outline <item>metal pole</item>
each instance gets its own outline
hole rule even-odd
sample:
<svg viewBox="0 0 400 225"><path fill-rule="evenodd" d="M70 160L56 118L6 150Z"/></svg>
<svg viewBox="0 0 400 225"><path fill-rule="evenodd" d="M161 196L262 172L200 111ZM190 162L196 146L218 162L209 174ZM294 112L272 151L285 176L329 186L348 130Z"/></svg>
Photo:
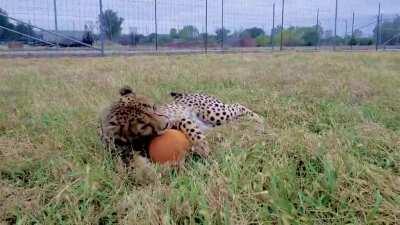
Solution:
<svg viewBox="0 0 400 225"><path fill-rule="evenodd" d="M105 55L104 50L104 44L105 40L103 39L105 39L104 32L104 23L103 19L104 21L103 5L102 0L99 0L100 14L100 33L101 49L101 55L103 56Z"/></svg>
<svg viewBox="0 0 400 225"><path fill-rule="evenodd" d="M135 27L134 29L134 34L133 32L134 36L134 47L137 47L137 43L136 38L137 40L136 35L137 31Z"/></svg>
<svg viewBox="0 0 400 225"><path fill-rule="evenodd" d="M378 8L377 23L376 39L376 51L378 51L379 47L379 43L380 27L380 14L381 10L381 6L380 2Z"/></svg>
<svg viewBox="0 0 400 225"><path fill-rule="evenodd" d="M335 7L335 18L334 33L333 49L334 51L336 50L337 32L337 25L338 9L338 0L336 0Z"/></svg>
<svg viewBox="0 0 400 225"><path fill-rule="evenodd" d="M354 28L355 18L355 14L353 11L352 22L352 29L350 45L351 45L351 51L353 48L354 34Z"/></svg>
<svg viewBox="0 0 400 225"><path fill-rule="evenodd" d="M208 0L205 0L205 53L207 53L208 49Z"/></svg>
<svg viewBox="0 0 400 225"><path fill-rule="evenodd" d="M58 32L58 22L57 18L58 20L57 11L57 0L55 0L53 1L54 13L54 19L55 27L55 31ZM56 44L58 48L59 45L59 41L60 40L56 39Z"/></svg>
<svg viewBox="0 0 400 225"><path fill-rule="evenodd" d="M155 46L157 52L158 49L158 33L157 18L157 0L154 0L154 10L155 26Z"/></svg>
<svg viewBox="0 0 400 225"><path fill-rule="evenodd" d="M222 38L221 36L221 48L223 51L224 47L224 0L222 0L221 15L221 23L222 23L221 34Z"/></svg>
<svg viewBox="0 0 400 225"><path fill-rule="evenodd" d="M383 13L381 13L380 18L380 29L379 42L381 45L382 41L382 34L383 36L382 27L383 17Z"/></svg>
<svg viewBox="0 0 400 225"><path fill-rule="evenodd" d="M284 50L283 49L283 39L284 23L284 10L285 0L282 0L282 8L281 23L281 30L280 45L280 51Z"/></svg>
<svg viewBox="0 0 400 225"><path fill-rule="evenodd" d="M347 39L347 38L348 34L347 36L348 30L348 22L349 21L345 20L345 39Z"/></svg>
<svg viewBox="0 0 400 225"><path fill-rule="evenodd" d="M316 27L317 41L316 43L315 50L318 50L320 38L319 29L319 7L317 10L317 20Z"/></svg>
<svg viewBox="0 0 400 225"><path fill-rule="evenodd" d="M273 3L273 14L272 23L271 38L271 42L272 50L274 50L274 43L275 27L275 3Z"/></svg>

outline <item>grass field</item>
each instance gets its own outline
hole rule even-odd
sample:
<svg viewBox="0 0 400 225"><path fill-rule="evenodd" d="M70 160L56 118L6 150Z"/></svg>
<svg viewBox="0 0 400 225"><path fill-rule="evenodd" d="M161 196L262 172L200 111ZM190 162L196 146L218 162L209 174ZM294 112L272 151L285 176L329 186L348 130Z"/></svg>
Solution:
<svg viewBox="0 0 400 225"><path fill-rule="evenodd" d="M273 54L152 56L93 58L25 59L0 59L0 224L236 224L400 224L400 53L277 53ZM143 179L143 170L124 170L119 161L112 158L103 150L97 134L98 114L117 94L119 87L127 84L159 102L169 101L169 91L202 91L219 97L229 103L240 102L266 118L265 133L260 133L249 120L219 128L208 135L213 154L206 160L188 159L184 168L178 170L154 165L159 177L150 183Z"/></svg>

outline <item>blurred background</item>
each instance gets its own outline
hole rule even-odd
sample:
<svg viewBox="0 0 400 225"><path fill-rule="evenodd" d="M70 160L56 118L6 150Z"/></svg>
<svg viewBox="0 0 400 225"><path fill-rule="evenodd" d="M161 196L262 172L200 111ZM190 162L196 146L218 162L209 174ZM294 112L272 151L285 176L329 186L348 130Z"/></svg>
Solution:
<svg viewBox="0 0 400 225"><path fill-rule="evenodd" d="M220 51L241 51L304 50L393 50L400 49L400 1L396 0L322 0L219 0L215 1L203 0L18 0L0 0L0 53L7 54L14 52L30 52L28 53L61 51L99 54L141 52L187 52Z"/></svg>

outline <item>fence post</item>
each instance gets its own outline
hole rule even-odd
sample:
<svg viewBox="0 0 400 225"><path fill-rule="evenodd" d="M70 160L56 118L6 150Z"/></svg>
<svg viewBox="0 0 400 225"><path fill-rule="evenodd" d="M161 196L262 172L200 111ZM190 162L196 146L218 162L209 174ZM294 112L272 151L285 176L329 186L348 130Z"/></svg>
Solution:
<svg viewBox="0 0 400 225"><path fill-rule="evenodd" d="M353 10L352 21L352 25L351 38L350 42L351 50L353 49L354 32L355 15L354 11Z"/></svg>
<svg viewBox="0 0 400 225"><path fill-rule="evenodd" d="M100 14L100 33L101 49L101 55L103 56L105 55L104 50L104 43L105 39L104 30L104 21L103 4L102 0L99 0Z"/></svg>
<svg viewBox="0 0 400 225"><path fill-rule="evenodd" d="M208 0L205 0L205 47L204 45L205 49L205 53L207 53L208 49Z"/></svg>
<svg viewBox="0 0 400 225"><path fill-rule="evenodd" d="M221 21L222 25L221 32L221 48L223 51L224 47L224 0L222 0L221 15Z"/></svg>
<svg viewBox="0 0 400 225"><path fill-rule="evenodd" d="M381 5L380 2L378 8L377 23L376 38L376 51L378 51L379 47L379 43L380 27L380 19Z"/></svg>
<svg viewBox="0 0 400 225"><path fill-rule="evenodd" d="M379 42L381 46L382 40L382 34L383 36L382 27L383 18L383 14L381 11L380 16L380 29Z"/></svg>
<svg viewBox="0 0 400 225"><path fill-rule="evenodd" d="M275 3L273 3L273 15L272 22L271 37L271 42L272 50L274 50L274 43L275 27Z"/></svg>
<svg viewBox="0 0 400 225"><path fill-rule="evenodd" d="M336 51L337 33L337 25L338 9L338 0L336 0L335 3L335 16L334 31L334 37L333 46L333 50Z"/></svg>
<svg viewBox="0 0 400 225"><path fill-rule="evenodd" d="M157 0L154 0L154 18L155 22L154 20L155 24L155 48L157 52L158 49L158 31L157 16Z"/></svg>
<svg viewBox="0 0 400 225"><path fill-rule="evenodd" d="M280 37L281 35L280 40L280 51L284 50L283 49L283 39L284 23L284 14L285 0L282 0L282 8L281 23L281 33Z"/></svg>
<svg viewBox="0 0 400 225"><path fill-rule="evenodd" d="M58 32L58 23L57 16L58 18L57 13L57 0L55 0L53 1L54 15L55 31L56 32ZM57 37L56 41L56 45L57 47L59 46L59 42Z"/></svg>
<svg viewBox="0 0 400 225"><path fill-rule="evenodd" d="M319 28L319 7L317 10L317 19L316 28L317 40L315 48L315 50L318 50L319 46L320 39Z"/></svg>

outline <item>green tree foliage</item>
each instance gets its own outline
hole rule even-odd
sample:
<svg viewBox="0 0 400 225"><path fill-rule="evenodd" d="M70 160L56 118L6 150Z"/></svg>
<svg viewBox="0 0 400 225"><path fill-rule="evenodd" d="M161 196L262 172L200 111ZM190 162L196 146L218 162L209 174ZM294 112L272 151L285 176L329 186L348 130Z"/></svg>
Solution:
<svg viewBox="0 0 400 225"><path fill-rule="evenodd" d="M263 47L267 46L270 42L270 40L268 36L264 35L259 35L256 39L256 43L258 47Z"/></svg>
<svg viewBox="0 0 400 225"><path fill-rule="evenodd" d="M3 29L0 28L0 41L7 41L12 40L16 38L16 35L13 33L7 30ZM0 25L7 28L12 29L16 28L15 27L14 24L10 23L7 17L2 15L0 15ZM4 10L0 8L0 12L3 14L7 14L8 13Z"/></svg>
<svg viewBox="0 0 400 225"><path fill-rule="evenodd" d="M36 33L34 31L32 26L21 23L19 23L16 25L10 22L6 16L0 15L0 25L7 28L11 29L24 34L36 37ZM23 36L7 30L3 29L0 28L0 41L29 41L29 38ZM0 8L0 12L4 14L7 14L7 12L1 9Z"/></svg>
<svg viewBox="0 0 400 225"><path fill-rule="evenodd" d="M110 9L108 9L102 14L104 15L99 15L99 21L104 30L107 39L109 40L113 40L113 38L116 38L120 36L122 29L122 24L124 20L124 19L118 16L117 13Z"/></svg>
<svg viewBox="0 0 400 225"><path fill-rule="evenodd" d="M94 45L93 44L95 40L94 34L90 31L85 31L85 32L82 38L82 42L90 45Z"/></svg>
<svg viewBox="0 0 400 225"><path fill-rule="evenodd" d="M179 32L179 38L187 41L192 40L193 40L199 36L199 32L197 28L195 26L191 25L186 25L188 26L184 26Z"/></svg>
<svg viewBox="0 0 400 225"><path fill-rule="evenodd" d="M178 39L179 38L179 34L176 28L171 28L169 34L170 38L173 39Z"/></svg>
<svg viewBox="0 0 400 225"><path fill-rule="evenodd" d="M283 45L286 46L300 46L304 45L303 34L297 27L290 27L286 29L285 28L282 32L281 30L277 35L275 35L274 41L276 44L280 43L281 36L283 33Z"/></svg>
<svg viewBox="0 0 400 225"><path fill-rule="evenodd" d="M21 33L26 34L32 36L36 36L35 32L34 31L32 26L23 24L22 23L18 23L15 27L15 30ZM29 39L30 38L24 37L22 37L22 36L17 39L19 40L23 40L25 41Z"/></svg>
<svg viewBox="0 0 400 225"><path fill-rule="evenodd" d="M265 35L265 33L263 29L255 27L254 27L247 29L242 32L240 36L243 37L247 37L256 38L261 35Z"/></svg>
<svg viewBox="0 0 400 225"><path fill-rule="evenodd" d="M359 45L373 45L375 41L374 40L372 37L361 37L363 38L359 38L358 41Z"/></svg>
<svg viewBox="0 0 400 225"><path fill-rule="evenodd" d="M273 41L275 45L280 43L281 36L283 33L283 45L288 46L314 46L318 44L318 42L323 40L323 34L329 39L333 38L330 31L324 31L320 25L317 30L317 26L305 27L290 27L283 29L279 26L272 30L274 34Z"/></svg>
<svg viewBox="0 0 400 225"><path fill-rule="evenodd" d="M351 38L349 42L350 43L348 44L352 46L357 45L357 40L354 36L352 37Z"/></svg>
<svg viewBox="0 0 400 225"><path fill-rule="evenodd" d="M348 44L353 46L356 45L370 45L374 44L375 40L373 37L363 37L363 34L361 30L357 29L356 29L353 34L349 41L348 40Z"/></svg>
<svg viewBox="0 0 400 225"><path fill-rule="evenodd" d="M225 40L227 40L228 36L231 31L225 28L221 29L223 28L219 28L215 31L216 35L216 39L218 43L221 43L222 41L222 37Z"/></svg>
<svg viewBox="0 0 400 225"><path fill-rule="evenodd" d="M300 29L303 34L302 33L302 38L306 46L316 46L320 40L323 33L323 28L320 26L318 26L318 29L315 25L314 27L304 27Z"/></svg>

